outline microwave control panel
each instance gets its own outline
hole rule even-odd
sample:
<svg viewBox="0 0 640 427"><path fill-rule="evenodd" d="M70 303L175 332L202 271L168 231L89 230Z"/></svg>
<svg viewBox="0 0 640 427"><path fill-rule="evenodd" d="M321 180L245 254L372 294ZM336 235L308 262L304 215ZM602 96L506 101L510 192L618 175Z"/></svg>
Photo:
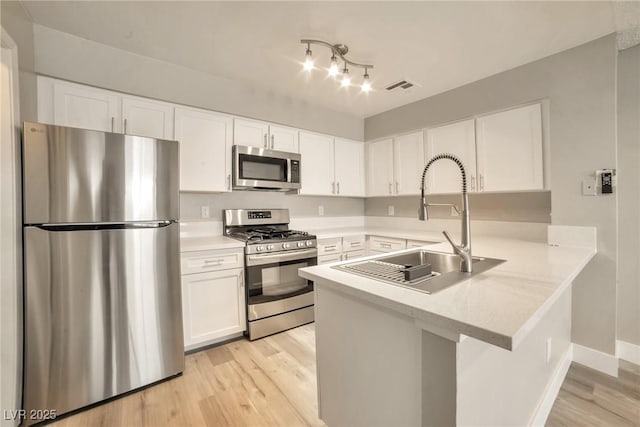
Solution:
<svg viewBox="0 0 640 427"><path fill-rule="evenodd" d="M291 182L294 183L300 183L300 161L296 160L291 160Z"/></svg>

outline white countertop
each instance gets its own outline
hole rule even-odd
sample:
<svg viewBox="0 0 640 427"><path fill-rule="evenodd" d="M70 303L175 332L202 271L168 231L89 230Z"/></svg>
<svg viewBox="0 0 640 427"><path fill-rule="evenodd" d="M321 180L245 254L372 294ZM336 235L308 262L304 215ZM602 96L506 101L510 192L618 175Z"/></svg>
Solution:
<svg viewBox="0 0 640 427"><path fill-rule="evenodd" d="M473 241L473 255L503 259L507 261L490 270L475 276L463 282L432 294L428 294L363 277L331 268L335 263L301 269L301 276L314 281L317 286L326 286L396 311L416 319L417 324L423 323L433 328L478 339L509 350L516 348L530 330L534 327L592 257L595 253L595 249L551 246L541 243L484 237L476 237ZM429 249L451 252L449 243L430 245ZM410 239L422 239L422 233L415 233ZM371 230L366 230L366 234L377 234Z"/></svg>
<svg viewBox="0 0 640 427"><path fill-rule="evenodd" d="M213 235L209 236L185 237L180 237L180 252L188 252L206 250L208 250L238 248L245 248L245 243L241 241L220 235Z"/></svg>
<svg viewBox="0 0 640 427"><path fill-rule="evenodd" d="M304 230L312 234L316 235L318 239L323 239L354 236L361 235L374 235L394 238L434 242L443 242L445 239L441 232L425 231L418 231L398 229L363 227L345 228L313 229Z"/></svg>

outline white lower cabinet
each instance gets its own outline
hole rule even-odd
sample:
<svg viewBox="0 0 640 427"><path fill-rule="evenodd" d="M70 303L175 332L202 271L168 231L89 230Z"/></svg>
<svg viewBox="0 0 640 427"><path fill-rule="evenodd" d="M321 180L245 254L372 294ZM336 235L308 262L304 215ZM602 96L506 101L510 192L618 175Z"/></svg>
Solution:
<svg viewBox="0 0 640 427"><path fill-rule="evenodd" d="M406 249L406 240L402 239L386 237L378 236L369 236L369 242L368 249L373 253L381 252L383 253L396 251Z"/></svg>
<svg viewBox="0 0 640 427"><path fill-rule="evenodd" d="M364 249L361 250L345 252L344 252L342 256L342 260L350 260L358 258L363 257L367 254L366 253Z"/></svg>
<svg viewBox="0 0 640 427"><path fill-rule="evenodd" d="M406 249L422 247L428 245L439 243L440 242L428 241L408 240L407 239Z"/></svg>
<svg viewBox="0 0 640 427"><path fill-rule="evenodd" d="M318 265L326 264L334 262L337 262L342 260L342 255L341 253L337 253L335 254L323 255L319 255L318 258Z"/></svg>
<svg viewBox="0 0 640 427"><path fill-rule="evenodd" d="M196 251L182 254L182 260L183 272L194 272L182 275L182 294L184 338L185 349L190 350L220 341L225 338L246 331L246 317L243 258L241 251ZM196 272L198 267L205 272Z"/></svg>

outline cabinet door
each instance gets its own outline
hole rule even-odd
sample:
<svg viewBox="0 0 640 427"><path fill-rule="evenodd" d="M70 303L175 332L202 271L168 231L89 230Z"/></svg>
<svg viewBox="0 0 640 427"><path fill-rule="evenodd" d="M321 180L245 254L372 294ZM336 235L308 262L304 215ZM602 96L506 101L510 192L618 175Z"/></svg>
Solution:
<svg viewBox="0 0 640 427"><path fill-rule="evenodd" d="M424 132L420 131L409 134L401 135L394 138L394 173L395 177L394 190L394 194L405 195L409 195L420 194L420 182L423 169L425 165L424 144Z"/></svg>
<svg viewBox="0 0 640 427"><path fill-rule="evenodd" d="M298 131L297 129L278 126L271 125L269 126L270 136L270 148L274 150L299 153Z"/></svg>
<svg viewBox="0 0 640 427"><path fill-rule="evenodd" d="M269 127L267 123L253 120L243 119L239 119L235 118L233 121L234 136L233 134L233 144L236 145L251 146L261 148L269 148L268 135Z"/></svg>
<svg viewBox="0 0 640 427"><path fill-rule="evenodd" d="M448 153L455 155L463 162L467 177L467 191L476 191L477 186L476 171L476 157L475 124L473 119L471 119L427 130L427 161L437 154ZM452 161L444 159L433 164L429 169L426 181L427 194L442 193L461 193L461 175L459 167Z"/></svg>
<svg viewBox="0 0 640 427"><path fill-rule="evenodd" d="M175 137L180 143L180 191L189 191L222 192L231 191L231 154L233 121L231 117L202 110L177 107L175 111Z"/></svg>
<svg viewBox="0 0 640 427"><path fill-rule="evenodd" d="M330 195L335 194L333 138L329 136L323 135L300 132L301 176L301 187L300 194L323 195Z"/></svg>
<svg viewBox="0 0 640 427"><path fill-rule="evenodd" d="M364 144L360 142L335 138L334 148L336 192L337 195L345 196L364 197L365 178L364 167Z"/></svg>
<svg viewBox="0 0 640 427"><path fill-rule="evenodd" d="M318 265L321 265L336 262L342 261L342 255L340 254L333 254L329 255L320 255L317 257L317 261Z"/></svg>
<svg viewBox="0 0 640 427"><path fill-rule="evenodd" d="M185 343L185 347L194 348L198 344L225 337L246 330L246 322L244 284L244 269L231 269L222 271L184 275L182 279L183 301L183 321Z"/></svg>
<svg viewBox="0 0 640 427"><path fill-rule="evenodd" d="M478 118L477 123L478 138L477 143L478 156L479 184L481 191L510 191L543 189L542 139L541 104L535 104Z"/></svg>
<svg viewBox="0 0 640 427"><path fill-rule="evenodd" d="M366 190L368 196L383 196L393 194L393 139L379 140L381 141L370 142L366 144L367 159L366 166L367 171Z"/></svg>
<svg viewBox="0 0 640 427"><path fill-rule="evenodd" d="M110 92L90 87L59 81L54 81L53 86L54 109L53 122L57 125L112 132L120 132L121 115L120 98L114 94Z"/></svg>
<svg viewBox="0 0 640 427"><path fill-rule="evenodd" d="M124 97L122 101L123 121L123 133L127 134L157 138L162 139L174 139L174 109L173 105L157 101L130 97Z"/></svg>

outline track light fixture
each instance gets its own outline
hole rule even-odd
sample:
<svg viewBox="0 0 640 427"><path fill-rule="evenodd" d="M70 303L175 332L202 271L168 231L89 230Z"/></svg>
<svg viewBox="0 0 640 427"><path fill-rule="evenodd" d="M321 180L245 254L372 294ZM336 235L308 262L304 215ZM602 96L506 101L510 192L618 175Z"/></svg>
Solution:
<svg viewBox="0 0 640 427"><path fill-rule="evenodd" d="M348 66L364 69L364 75L360 86L362 92L367 93L372 90L368 69L372 69L374 65L356 63L347 59L345 56L349 50L348 46L341 44L331 44L320 40L304 39L300 42L307 45L304 66L304 71L310 71L315 68L310 47L311 44L321 45L330 49L331 53L330 65L327 69L329 76L336 77L340 72L338 62L338 58L345 62L341 72L342 77L340 81L340 85L345 88L351 86L351 77L349 74Z"/></svg>

